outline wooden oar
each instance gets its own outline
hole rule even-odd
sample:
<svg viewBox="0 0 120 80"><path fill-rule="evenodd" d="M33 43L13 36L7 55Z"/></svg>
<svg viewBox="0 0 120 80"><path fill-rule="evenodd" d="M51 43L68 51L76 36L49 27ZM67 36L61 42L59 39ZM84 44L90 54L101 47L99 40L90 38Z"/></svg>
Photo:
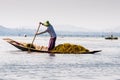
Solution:
<svg viewBox="0 0 120 80"><path fill-rule="evenodd" d="M31 44L30 43L30 47L28 49L28 53L30 53L30 49L33 44L35 39L37 35L36 33L39 31L40 25L40 23L35 34Z"/></svg>

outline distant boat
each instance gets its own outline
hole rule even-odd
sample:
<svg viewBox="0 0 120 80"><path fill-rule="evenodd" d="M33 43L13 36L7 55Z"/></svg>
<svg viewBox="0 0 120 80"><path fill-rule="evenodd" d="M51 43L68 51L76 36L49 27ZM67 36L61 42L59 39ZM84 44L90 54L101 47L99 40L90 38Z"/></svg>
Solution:
<svg viewBox="0 0 120 80"><path fill-rule="evenodd" d="M107 37L104 39L111 40L118 40L118 37L113 37L113 35L109 36L111 37Z"/></svg>

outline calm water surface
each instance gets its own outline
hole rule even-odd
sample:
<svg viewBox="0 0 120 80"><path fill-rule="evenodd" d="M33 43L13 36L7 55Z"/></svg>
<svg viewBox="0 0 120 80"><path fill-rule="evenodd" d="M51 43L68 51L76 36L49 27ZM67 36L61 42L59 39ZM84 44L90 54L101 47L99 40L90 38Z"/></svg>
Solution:
<svg viewBox="0 0 120 80"><path fill-rule="evenodd" d="M83 45L85 47L91 50L102 50L102 52L94 54L57 54L53 57L54 56L49 56L49 54L32 53L28 54L28 52L23 52L17 49L11 45L6 42L2 40L5 37L0 37L0 80L120 80L120 76L119 78L120 72L120 40L106 40L103 38L90 38L70 37L58 37L56 44L65 43L71 43ZM49 37L37 37L34 43L37 44L46 46L48 45ZM8 37L15 40L25 42L32 42L32 37Z"/></svg>

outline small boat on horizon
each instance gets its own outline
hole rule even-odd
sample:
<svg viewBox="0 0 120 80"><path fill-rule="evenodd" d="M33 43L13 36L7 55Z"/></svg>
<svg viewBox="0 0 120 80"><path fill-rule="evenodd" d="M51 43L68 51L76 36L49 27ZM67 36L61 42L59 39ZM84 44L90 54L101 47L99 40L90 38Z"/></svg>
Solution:
<svg viewBox="0 0 120 80"><path fill-rule="evenodd" d="M104 38L107 40L118 40L118 37L113 37L113 35L112 35L109 37Z"/></svg>

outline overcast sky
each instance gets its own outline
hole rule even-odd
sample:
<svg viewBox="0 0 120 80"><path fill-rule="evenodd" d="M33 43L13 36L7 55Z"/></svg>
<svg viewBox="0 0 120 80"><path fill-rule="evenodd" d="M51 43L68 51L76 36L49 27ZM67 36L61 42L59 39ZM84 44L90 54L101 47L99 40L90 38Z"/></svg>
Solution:
<svg viewBox="0 0 120 80"><path fill-rule="evenodd" d="M120 25L120 0L0 0L0 25L8 27L17 27L26 26L28 27L37 26L40 21L43 22L47 20L48 20L54 25L71 25L79 27L83 27L88 29L99 30L110 28L118 27L119 29Z"/></svg>

